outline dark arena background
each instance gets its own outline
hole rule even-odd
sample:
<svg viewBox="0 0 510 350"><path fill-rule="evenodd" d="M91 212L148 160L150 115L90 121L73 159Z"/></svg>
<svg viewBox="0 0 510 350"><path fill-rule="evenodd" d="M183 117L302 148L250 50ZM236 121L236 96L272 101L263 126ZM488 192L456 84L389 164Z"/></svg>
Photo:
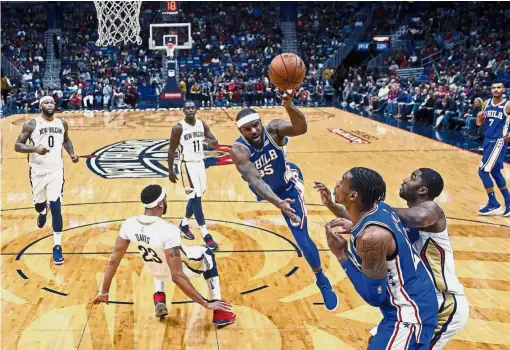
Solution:
<svg viewBox="0 0 510 350"><path fill-rule="evenodd" d="M484 133L475 122L484 102L490 98L492 82L501 82L510 89L510 2L269 2L99 1L1 1L1 167L1 349L367 349L372 329L382 320L382 313L361 298L328 246L324 226L334 218L313 186L315 181L323 182L332 190L349 168L366 166L379 172L387 184L386 203L397 208L408 207L398 194L402 183L416 168L430 167L441 173L445 188L436 201L446 213L449 237L454 250L455 269L470 305L469 321L443 349L510 349L510 217L478 215L488 198L477 170L482 160ZM193 101L198 107L197 118L206 122L220 143L217 147L204 147L207 187L202 202L208 229L220 247L215 251L224 299L232 304L238 320L224 329L212 326L212 312L193 302L174 283L165 283L168 317L154 318L154 283L135 246L130 246L115 275L109 292L110 304L94 305L121 223L128 217L143 214L139 194L146 185L159 184L166 189L168 206L164 219L178 226L188 202L181 183L169 182L167 156L171 129L183 118L184 102ZM307 72L292 101L305 115L308 127L306 134L288 139L286 157L303 171L309 235L317 245L324 270L340 300L337 310L328 313L310 268L277 207L257 201L231 161L230 149L240 135L235 121L238 112L247 106L256 110L265 124L274 119L290 120L275 87L269 79L269 64L280 53L294 53L304 61ZM42 229L37 226L26 154L15 152L14 146L25 122L41 115L40 98L51 95L55 102L55 116L66 121L79 162L74 164L64 151L65 182L62 200L64 265L55 265L52 260L53 234L51 218ZM201 278L191 280L198 292L207 295L207 283ZM183 244L204 245L194 218L190 224L198 238ZM506 153L502 175L510 181L510 152ZM495 196L503 203L498 188Z"/></svg>

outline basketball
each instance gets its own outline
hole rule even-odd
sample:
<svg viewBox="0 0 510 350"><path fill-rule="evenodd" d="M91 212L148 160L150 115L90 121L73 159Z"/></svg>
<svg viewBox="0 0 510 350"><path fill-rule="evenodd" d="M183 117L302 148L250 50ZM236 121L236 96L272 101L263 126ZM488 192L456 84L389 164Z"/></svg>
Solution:
<svg viewBox="0 0 510 350"><path fill-rule="evenodd" d="M306 74L306 68L302 59L298 56L292 53L282 53L273 59L269 67L269 78L274 85L283 90L294 89L299 86L304 79Z"/></svg>

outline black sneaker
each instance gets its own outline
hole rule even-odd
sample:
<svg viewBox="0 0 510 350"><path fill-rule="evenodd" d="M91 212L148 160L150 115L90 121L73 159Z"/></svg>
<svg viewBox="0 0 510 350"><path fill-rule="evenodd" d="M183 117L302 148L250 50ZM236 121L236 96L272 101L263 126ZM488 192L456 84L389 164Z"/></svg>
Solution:
<svg viewBox="0 0 510 350"><path fill-rule="evenodd" d="M47 215L47 211L46 214L43 214L39 213L37 220L37 224L38 228L43 228L46 222Z"/></svg>

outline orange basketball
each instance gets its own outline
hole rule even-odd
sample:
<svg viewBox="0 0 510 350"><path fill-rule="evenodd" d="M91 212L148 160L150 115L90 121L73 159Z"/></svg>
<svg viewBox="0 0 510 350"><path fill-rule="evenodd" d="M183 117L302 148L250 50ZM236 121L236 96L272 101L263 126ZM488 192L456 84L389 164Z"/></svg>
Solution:
<svg viewBox="0 0 510 350"><path fill-rule="evenodd" d="M300 57L292 53L282 53L273 59L269 67L269 78L274 85L283 90L294 89L299 86L304 79L306 74L306 68L304 63Z"/></svg>

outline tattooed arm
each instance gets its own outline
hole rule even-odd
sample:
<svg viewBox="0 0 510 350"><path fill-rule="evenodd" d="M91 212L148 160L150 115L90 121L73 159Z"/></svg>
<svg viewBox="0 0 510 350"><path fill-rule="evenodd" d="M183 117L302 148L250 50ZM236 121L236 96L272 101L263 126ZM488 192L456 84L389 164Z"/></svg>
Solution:
<svg viewBox="0 0 510 350"><path fill-rule="evenodd" d="M171 272L172 280L184 293L194 301L203 306L206 307L208 303L208 301L202 297L202 296L194 287L191 283L189 279L184 273L182 266L182 262L180 252L180 246L164 250L167 262Z"/></svg>
<svg viewBox="0 0 510 350"><path fill-rule="evenodd" d="M403 223L411 227L422 228L430 227L436 223L440 218L438 205L432 201L428 201L422 203L417 206L409 208L394 208L394 210L400 218Z"/></svg>
<svg viewBox="0 0 510 350"><path fill-rule="evenodd" d="M262 179L261 175L254 165L250 160L250 152L246 147L234 144L230 152L232 160L240 174L242 175L243 179L252 185L258 195L263 199L271 203L282 211L291 218L292 221L298 221L301 219L295 214L295 210L290 206L295 200L287 199L283 200L278 197L267 183Z"/></svg>
<svg viewBox="0 0 510 350"><path fill-rule="evenodd" d="M38 145L40 146L34 145L26 145L26 143L29 139L36 126L36 123L34 119L32 119L24 123L23 128L16 141L15 146L15 151L21 153L37 153L42 155L46 154L49 150L49 148L44 146Z"/></svg>
<svg viewBox="0 0 510 350"><path fill-rule="evenodd" d="M361 258L362 262L361 270L354 264L350 258L339 259L347 275L362 298L369 304L375 307L379 307L386 301L387 295L387 257L392 255L396 249L396 245L392 234L385 228L373 225L368 227L356 238L356 249Z"/></svg>
<svg viewBox="0 0 510 350"><path fill-rule="evenodd" d="M79 161L79 157L75 155L73 145L68 133L68 125L66 121L62 119L62 122L64 126L65 131L64 135L64 139L63 146L68 153L71 157L72 161L75 163Z"/></svg>
<svg viewBox="0 0 510 350"><path fill-rule="evenodd" d="M375 225L367 227L356 240L356 249L362 260L362 273L369 278L374 279L382 279L386 277L387 273L387 257L392 255L396 249L396 245L392 233L385 228Z"/></svg>

